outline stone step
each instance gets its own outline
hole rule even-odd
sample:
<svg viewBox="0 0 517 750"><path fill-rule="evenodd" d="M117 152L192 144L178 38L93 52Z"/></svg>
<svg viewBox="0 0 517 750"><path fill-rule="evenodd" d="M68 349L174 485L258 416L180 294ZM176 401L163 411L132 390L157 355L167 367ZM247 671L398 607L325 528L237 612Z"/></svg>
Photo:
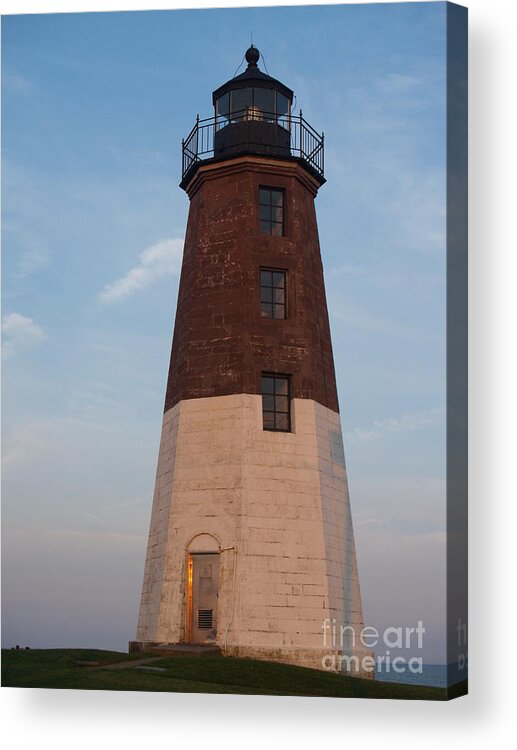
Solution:
<svg viewBox="0 0 517 750"><path fill-rule="evenodd" d="M130 642L129 647L129 653L135 653L150 654L158 656L217 656L221 655L221 651L218 645L186 644L148 643Z"/></svg>

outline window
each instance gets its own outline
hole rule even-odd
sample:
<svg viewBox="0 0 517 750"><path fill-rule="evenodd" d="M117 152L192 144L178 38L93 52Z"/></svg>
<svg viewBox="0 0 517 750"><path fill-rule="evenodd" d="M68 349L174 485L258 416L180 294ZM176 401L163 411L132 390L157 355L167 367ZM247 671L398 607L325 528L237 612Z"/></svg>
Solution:
<svg viewBox="0 0 517 750"><path fill-rule="evenodd" d="M290 399L290 382L289 377L278 375L262 375L262 382L263 429L275 431L291 431Z"/></svg>
<svg viewBox="0 0 517 750"><path fill-rule="evenodd" d="M280 189L263 188L261 187L259 193L260 230L262 234L266 234L280 236L284 235L284 191Z"/></svg>
<svg viewBox="0 0 517 750"><path fill-rule="evenodd" d="M260 291L261 313L262 317L273 319L286 319L286 272L269 269L260 269Z"/></svg>

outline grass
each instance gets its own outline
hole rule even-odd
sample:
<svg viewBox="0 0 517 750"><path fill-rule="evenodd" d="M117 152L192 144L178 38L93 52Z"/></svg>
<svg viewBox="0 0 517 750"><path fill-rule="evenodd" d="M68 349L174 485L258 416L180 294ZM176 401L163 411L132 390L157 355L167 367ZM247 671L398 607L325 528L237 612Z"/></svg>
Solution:
<svg viewBox="0 0 517 750"><path fill-rule="evenodd" d="M80 649L52 649L48 650L2 650L2 687L12 687L65 689L244 694L339 697L381 699L388 698L404 700L446 700L466 693L466 683L461 683L449 689L397 684L361 679L295 666L245 659L185 656L165 657L148 665L154 668L159 667L165 670L156 672L139 669L109 669L115 663L143 658L141 654L129 656L125 653ZM78 666L77 661L100 662L100 667Z"/></svg>

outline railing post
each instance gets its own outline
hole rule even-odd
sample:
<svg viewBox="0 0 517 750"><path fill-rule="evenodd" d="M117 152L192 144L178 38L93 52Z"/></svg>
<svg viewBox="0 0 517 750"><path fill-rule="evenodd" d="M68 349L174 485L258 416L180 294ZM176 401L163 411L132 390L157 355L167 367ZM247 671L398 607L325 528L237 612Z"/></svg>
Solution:
<svg viewBox="0 0 517 750"><path fill-rule="evenodd" d="M182 178L184 177L185 173L185 153L184 142L184 138L182 138Z"/></svg>
<svg viewBox="0 0 517 750"><path fill-rule="evenodd" d="M300 123L299 144L299 151L300 157L303 157L302 141L303 137L303 133L302 129L303 125L303 118L302 109L300 109Z"/></svg>
<svg viewBox="0 0 517 750"><path fill-rule="evenodd" d="M321 169L322 177L324 174L324 133L322 130L321 141Z"/></svg>
<svg viewBox="0 0 517 750"><path fill-rule="evenodd" d="M199 159L199 155L198 157L199 151L199 112L196 116L196 146L195 150L196 160Z"/></svg>

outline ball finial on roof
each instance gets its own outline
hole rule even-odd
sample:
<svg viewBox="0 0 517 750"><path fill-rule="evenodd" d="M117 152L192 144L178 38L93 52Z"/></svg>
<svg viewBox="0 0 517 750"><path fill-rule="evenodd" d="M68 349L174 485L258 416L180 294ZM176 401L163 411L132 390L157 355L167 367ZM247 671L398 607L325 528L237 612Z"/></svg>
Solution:
<svg viewBox="0 0 517 750"><path fill-rule="evenodd" d="M248 63L248 68L253 68L257 67L257 63L260 57L260 53L258 49L252 44L248 49L245 54L245 58Z"/></svg>

